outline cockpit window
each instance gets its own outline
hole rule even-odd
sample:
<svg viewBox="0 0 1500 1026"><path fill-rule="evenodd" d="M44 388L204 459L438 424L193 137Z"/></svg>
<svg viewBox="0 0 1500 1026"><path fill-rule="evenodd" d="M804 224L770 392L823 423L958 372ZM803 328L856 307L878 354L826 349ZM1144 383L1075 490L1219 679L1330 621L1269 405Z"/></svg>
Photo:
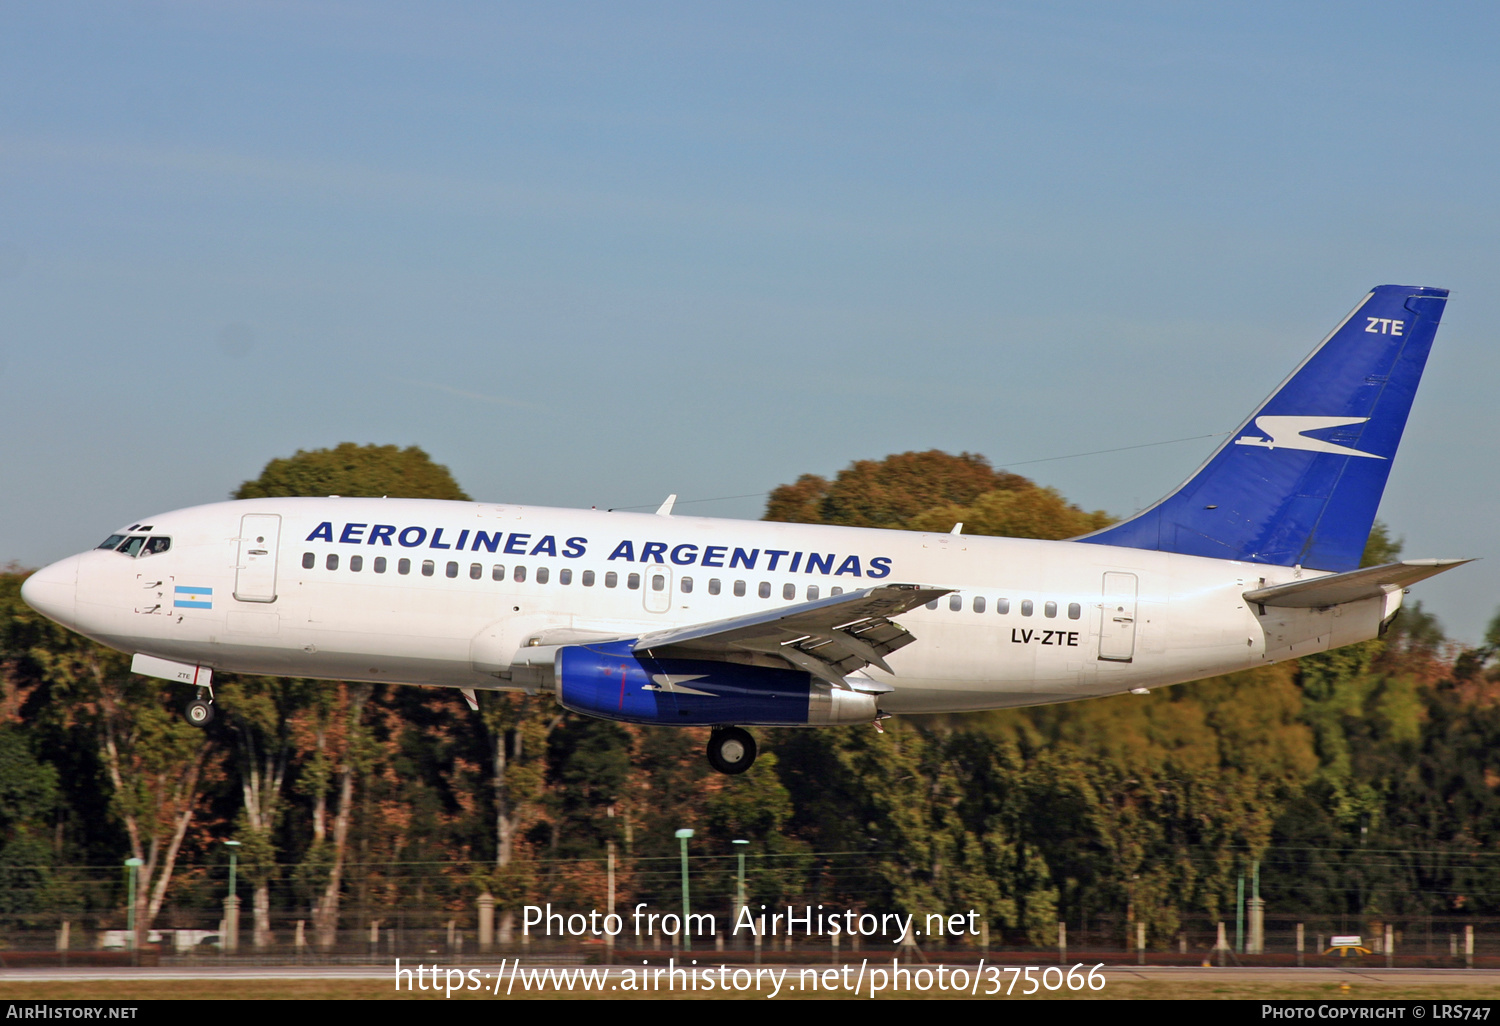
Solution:
<svg viewBox="0 0 1500 1026"><path fill-rule="evenodd" d="M147 539L143 536L130 536L116 549L121 553L133 557L137 555Z"/></svg>
<svg viewBox="0 0 1500 1026"><path fill-rule="evenodd" d="M142 556L152 555L166 552L170 547L171 541L169 537L157 536L149 538L146 543L141 552Z"/></svg>
<svg viewBox="0 0 1500 1026"><path fill-rule="evenodd" d="M125 534L113 534L96 548L113 550L125 539Z"/></svg>

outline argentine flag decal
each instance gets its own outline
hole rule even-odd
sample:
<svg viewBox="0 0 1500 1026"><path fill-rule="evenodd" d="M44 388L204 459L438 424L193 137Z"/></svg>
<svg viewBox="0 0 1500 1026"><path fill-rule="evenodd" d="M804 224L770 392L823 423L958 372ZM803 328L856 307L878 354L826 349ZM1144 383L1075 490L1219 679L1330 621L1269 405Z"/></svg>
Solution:
<svg viewBox="0 0 1500 1026"><path fill-rule="evenodd" d="M204 587L176 586L174 590L174 608L211 609L213 589Z"/></svg>

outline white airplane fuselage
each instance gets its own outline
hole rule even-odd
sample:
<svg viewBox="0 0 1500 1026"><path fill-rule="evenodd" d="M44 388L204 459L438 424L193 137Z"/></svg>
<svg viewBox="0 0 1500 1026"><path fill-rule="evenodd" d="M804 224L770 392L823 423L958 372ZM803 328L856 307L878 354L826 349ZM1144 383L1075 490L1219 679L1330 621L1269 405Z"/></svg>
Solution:
<svg viewBox="0 0 1500 1026"><path fill-rule="evenodd" d="M1242 596L1248 590L1326 575L1299 568L1096 544L426 500L330 497L259 499L212 504L159 515L121 534L171 539L166 551L137 556L101 547L40 570L26 585L27 600L56 620L110 647L216 671L486 689L551 690L547 660L529 666L528 652L579 639L639 636L668 628L721 620L878 585L908 583L953 591L897 618L917 640L887 657L892 674L871 665L864 674L889 689L877 701L881 713L959 712L1070 701L1199 679L1373 638L1400 606L1401 590L1324 609L1257 606Z"/></svg>

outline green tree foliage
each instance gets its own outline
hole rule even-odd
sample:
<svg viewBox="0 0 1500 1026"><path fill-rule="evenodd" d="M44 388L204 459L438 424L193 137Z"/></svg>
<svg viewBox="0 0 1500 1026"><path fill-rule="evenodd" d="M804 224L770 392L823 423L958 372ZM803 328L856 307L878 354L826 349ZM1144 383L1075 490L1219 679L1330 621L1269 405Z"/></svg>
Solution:
<svg viewBox="0 0 1500 1026"><path fill-rule="evenodd" d="M454 500L468 500L469 496L460 488L446 467L434 463L422 449L415 447L401 449L396 446L359 445L345 442L332 449L300 450L292 457L272 459L257 478L246 481L232 494L235 499L288 496L381 496Z"/></svg>
<svg viewBox="0 0 1500 1026"><path fill-rule="evenodd" d="M49 823L61 799L57 769L37 759L27 732L15 724L0 725L0 913L29 912L47 908L61 897L56 891L52 869L55 859L49 836Z"/></svg>
<svg viewBox="0 0 1500 1026"><path fill-rule="evenodd" d="M1403 548L1403 542L1391 538L1387 525L1377 520L1373 525L1361 559L1361 567L1377 566L1393 562L1399 559Z"/></svg>

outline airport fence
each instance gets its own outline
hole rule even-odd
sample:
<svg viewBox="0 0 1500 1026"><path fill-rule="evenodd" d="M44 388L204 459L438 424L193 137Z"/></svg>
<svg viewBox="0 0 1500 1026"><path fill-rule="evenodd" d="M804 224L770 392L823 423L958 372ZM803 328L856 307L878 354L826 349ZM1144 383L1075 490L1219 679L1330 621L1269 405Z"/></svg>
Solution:
<svg viewBox="0 0 1500 1026"><path fill-rule="evenodd" d="M689 856L687 874L691 911L698 916L692 948L742 958L759 956L802 961L897 953L959 961L1004 951L1042 961L1180 964L1345 964L1353 957L1367 964L1500 967L1500 916L1454 913L1419 915L1323 915L1266 907L1260 933L1231 906L1220 919L1184 914L1168 932L1132 921L1125 909L1091 911L1032 932L958 908L900 909L883 906L880 896L890 893L889 864L868 852L815 852L786 856L747 854L744 863L745 909L738 904L740 869L736 856ZM393 957L461 962L510 955L572 960L681 953L682 861L664 857L615 860L612 905L619 918L613 939L602 935L611 901L611 864L601 859L533 860L510 895L489 893L495 882L493 863L459 861L347 863L332 937L317 930L324 881L301 866L277 866L263 886L261 915L255 908L256 880L237 876L238 930L230 918L227 865L178 865L166 899L152 922L139 924L139 950L168 961L386 961ZM0 954L130 951L129 870L120 866L9 867L0 872ZM1356 936L1359 948L1334 952L1335 941ZM894 913L915 913L905 936ZM527 932L525 905L543 922ZM787 908L797 918L788 937Z"/></svg>

